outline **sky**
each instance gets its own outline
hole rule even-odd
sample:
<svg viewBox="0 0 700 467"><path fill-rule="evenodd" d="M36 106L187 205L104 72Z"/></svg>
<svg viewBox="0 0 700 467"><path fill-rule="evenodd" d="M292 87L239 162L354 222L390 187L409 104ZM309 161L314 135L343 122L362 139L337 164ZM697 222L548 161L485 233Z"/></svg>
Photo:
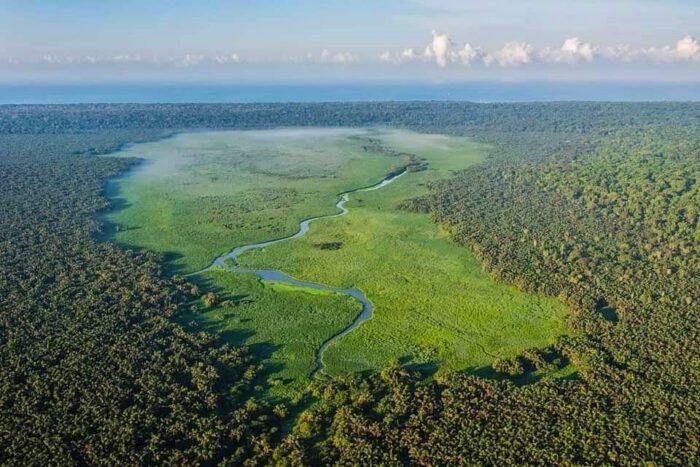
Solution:
<svg viewBox="0 0 700 467"><path fill-rule="evenodd" d="M0 0L0 82L112 82L119 81L302 82L429 81L433 82L546 80L567 81L700 81L700 0L402 0L323 0L237 0L61 0Z"/></svg>

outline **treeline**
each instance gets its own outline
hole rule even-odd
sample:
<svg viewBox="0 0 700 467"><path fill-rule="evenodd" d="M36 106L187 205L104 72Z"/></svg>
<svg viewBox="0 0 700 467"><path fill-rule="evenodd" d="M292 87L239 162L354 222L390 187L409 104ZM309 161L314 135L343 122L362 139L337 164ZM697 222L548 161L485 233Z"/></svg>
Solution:
<svg viewBox="0 0 700 467"><path fill-rule="evenodd" d="M697 465L696 419L681 419L680 406L692 407L691 402L669 397L666 391L646 387L637 390L634 376L623 371L621 375L615 366L601 362L598 372L618 380L620 395L595 388L594 381L545 381L520 387L508 383L457 374L426 384L421 375L413 374L401 367L393 367L370 377L349 376L315 387L310 393L320 401L313 408L301 414L293 432L275 451L275 459L303 459L303 463L313 465L634 465L646 461L667 465Z"/></svg>
<svg viewBox="0 0 700 467"><path fill-rule="evenodd" d="M0 463L11 465L82 464L363 464L396 465L633 464L696 465L700 450L700 304L700 232L698 224L700 157L700 105L572 103L530 104L380 103L375 104L0 106ZM266 381L246 349L223 346L216 337L178 326L174 319L192 297L193 287L181 278L164 276L156 254L123 251L92 239L100 226L91 217L107 205L101 194L104 181L135 161L95 156L128 142L151 139L180 128L242 128L284 125L359 125L386 124L469 135L494 145L488 162L432 186L428 197L404 203L404 207L430 212L464 245L470 247L493 276L527 289L561 297L572 307L571 332L551 349L528 352L515 362L496 362L495 369L512 374L564 358L577 368L577 377L519 385L459 373L431 381L396 365L376 375L355 375L312 384L306 409L292 421L287 407L271 407L255 396Z"/></svg>
<svg viewBox="0 0 700 467"><path fill-rule="evenodd" d="M364 143L360 146L364 152L377 153L400 159L401 163L394 164L388 169L387 176L392 177L400 174L405 171L410 172L416 172L426 170L428 166L427 159L420 157L415 154L395 150L384 145L378 138L363 137L359 139Z"/></svg>
<svg viewBox="0 0 700 467"><path fill-rule="evenodd" d="M458 134L488 131L508 132L597 133L606 134L619 128L666 126L695 127L700 116L700 103L603 103L591 102L569 103L537 103L483 104L459 102L379 102L369 103L202 104L125 104L61 105L14 105L0 106L0 134L59 133L123 129L157 129L166 130L196 128L261 128L285 126L346 126L391 125Z"/></svg>

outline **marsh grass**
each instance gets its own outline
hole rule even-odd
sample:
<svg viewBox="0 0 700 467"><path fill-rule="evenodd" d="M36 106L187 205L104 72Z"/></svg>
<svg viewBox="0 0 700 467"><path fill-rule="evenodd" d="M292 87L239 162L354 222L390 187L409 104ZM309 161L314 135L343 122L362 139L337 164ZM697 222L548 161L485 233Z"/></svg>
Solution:
<svg viewBox="0 0 700 467"><path fill-rule="evenodd" d="M302 218L336 212L335 203L338 192L373 184L398 163L397 158L366 147L367 136L379 140L384 147L424 158L428 169L410 173L383 189L350 195L349 215L312 223L308 236L245 254L239 260L247 267L279 269L299 279L339 287L359 287L374 304L374 317L328 349L323 358L328 372L334 374L380 368L395 359L427 371L454 369L482 369L496 357L511 357L523 349L551 344L564 330L565 307L559 301L518 291L515 287L494 282L481 268L469 250L458 246L427 215L398 209L401 202L426 193L426 185L483 160L488 148L467 139L397 130L315 129L195 133L128 148L121 156L142 156L148 162L128 177L113 182L114 199L122 198L121 207L109 214L109 221L121 227L111 237L121 244L164 252L172 272L191 272L205 267L216 257L240 245L293 234ZM236 344L246 343L265 363L274 394L287 394L304 384L314 365L315 351L324 340L346 327L360 311L360 304L347 296L261 281L250 275L213 271L197 276L205 290L240 299L184 317Z"/></svg>

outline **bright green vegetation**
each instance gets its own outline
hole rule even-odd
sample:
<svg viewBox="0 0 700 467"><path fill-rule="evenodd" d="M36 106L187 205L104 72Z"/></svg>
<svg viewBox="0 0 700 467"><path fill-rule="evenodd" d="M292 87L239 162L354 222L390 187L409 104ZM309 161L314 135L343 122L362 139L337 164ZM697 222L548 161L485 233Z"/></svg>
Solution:
<svg viewBox="0 0 700 467"><path fill-rule="evenodd" d="M383 367L392 359L423 365L442 363L442 369L463 369L488 365L495 357L512 357L525 348L543 346L553 343L555 336L564 333L565 307L556 300L522 292L511 286L497 283L486 274L469 251L456 245L433 223L428 215L407 212L397 207L402 201L425 193L428 182L449 176L451 171L482 162L487 147L462 138L420 134L402 131L389 131L379 135L384 146L403 152L411 152L428 160L428 170L410 173L381 190L353 194L346 205L350 210L349 215L313 223L306 237L247 253L239 259L243 267L278 268L299 279L345 288L355 286L361 289L374 305L373 318L329 348L323 357L329 373L341 373ZM338 249L322 249L318 245L340 243Z"/></svg>
<svg viewBox="0 0 700 467"><path fill-rule="evenodd" d="M204 268L216 257L241 244L288 235L296 230L299 220L310 216L335 212L334 201L336 193L358 186L370 185L401 159L376 153L363 147L362 131L347 129L285 129L270 131L208 132L179 134L169 139L131 146L117 154L121 157L139 157L146 160L144 164L125 176L110 183L108 190L112 198L121 199L122 208L110 212L106 219L113 224L113 240L122 245L164 252L170 269L180 272L191 272Z"/></svg>
<svg viewBox="0 0 700 467"><path fill-rule="evenodd" d="M488 147L463 138L390 130L332 129L189 133L158 142L132 146L121 155L145 157L146 164L112 186L125 201L125 207L109 216L118 227L114 237L121 243L168 253L171 267L186 271L201 269L219 255L238 245L290 235L302 218L334 212L337 192L374 183L392 169L410 160L427 162L427 170L412 171L386 188L351 195L348 216L315 222L307 236L244 255L240 261L246 266L282 270L299 279L343 288L357 286L374 303L374 318L329 348L323 357L327 372L333 374L380 368L395 359L426 367L440 365L444 369L466 369L486 366L496 357L512 357L525 348L547 346L564 331L565 307L553 299L518 291L515 287L497 283L482 271L471 252L454 244L426 215L399 209L400 202L426 193L429 182L448 177L452 172L482 162ZM359 312L359 303L345 296L319 293L279 284L264 284L252 276L212 271L204 276L205 288L216 291L225 305L197 310L196 318L205 329L221 332L232 344L250 343L257 354L268 359L266 365L274 380L286 383L303 380L314 368L315 351L323 341L346 327Z"/></svg>

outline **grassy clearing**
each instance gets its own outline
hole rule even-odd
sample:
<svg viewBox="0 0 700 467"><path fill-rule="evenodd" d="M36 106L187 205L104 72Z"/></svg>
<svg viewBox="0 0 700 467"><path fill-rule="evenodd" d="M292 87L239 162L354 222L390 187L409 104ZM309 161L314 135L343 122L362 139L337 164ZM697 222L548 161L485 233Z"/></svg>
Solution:
<svg viewBox="0 0 700 467"><path fill-rule="evenodd" d="M296 278L339 287L359 286L374 305L374 318L332 346L323 357L329 372L338 373L383 367L390 359L400 359L420 366L453 369L477 368L490 363L495 356L508 357L527 347L546 345L563 332L564 306L554 300L520 292L513 287L496 283L483 272L469 251L454 244L427 216L396 209L398 203L426 192L425 184L483 160L487 148L466 139L393 130L306 129L182 134L168 140L131 147L121 155L145 157L147 163L128 176L111 184L112 197L123 199L123 205L107 217L116 227L111 237L122 244L165 252L172 271L189 272L205 267L213 258L239 245L287 235L295 231L301 218L333 212L337 192L374 183L399 161L366 138L378 139L384 147L426 158L429 170L412 172L381 190L351 194L349 216L315 222L306 237L246 254L240 260L245 266L281 269ZM209 330L221 332L232 343L248 343L266 362L276 393L283 394L303 383L313 368L315 350L327 338L347 326L360 310L360 304L346 296L259 281L252 276L214 271L198 277L206 287L231 297L231 304L184 317Z"/></svg>

